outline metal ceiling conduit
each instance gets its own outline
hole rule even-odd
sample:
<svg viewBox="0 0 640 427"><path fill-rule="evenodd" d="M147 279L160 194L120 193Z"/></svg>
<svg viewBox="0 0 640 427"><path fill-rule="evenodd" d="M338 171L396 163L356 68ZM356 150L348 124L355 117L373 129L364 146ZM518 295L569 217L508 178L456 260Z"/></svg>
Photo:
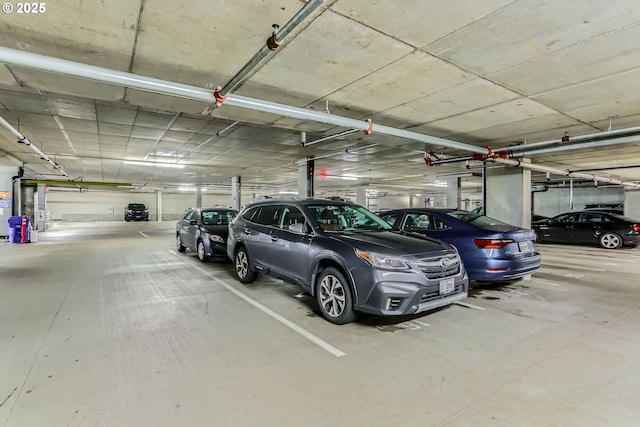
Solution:
<svg viewBox="0 0 640 427"><path fill-rule="evenodd" d="M50 164L55 169L59 171L62 175L71 179L70 175L63 169L61 165L54 161L47 155L39 149L27 138L16 129L2 117L0 115L0 124L9 130L18 139L17 142L24 144L37 154L44 160Z"/></svg>
<svg viewBox="0 0 640 427"><path fill-rule="evenodd" d="M137 89L149 92L210 103L215 102L216 98L214 92L203 88L84 64L80 63L12 49L0 47L0 62L57 74L70 76ZM298 119L371 132L372 125L371 121L363 121L276 103L237 95L228 94L225 101L229 105ZM375 131L380 134L463 150L473 153L487 155L487 149L477 146L382 125L375 125ZM575 173L565 170L545 167L504 158L491 158L495 162L513 166L519 166L565 176L579 176L598 181L636 187L639 184L623 182L606 177L598 177L594 175Z"/></svg>
<svg viewBox="0 0 640 427"><path fill-rule="evenodd" d="M235 89L248 77L256 71L260 62L279 48L284 40L295 28L318 8L318 7L327 0L309 0L283 27L278 28L277 24L274 24L274 30L272 35L265 44L241 70L220 90L220 94L223 96Z"/></svg>
<svg viewBox="0 0 640 427"><path fill-rule="evenodd" d="M607 138L622 134L635 133L640 133L640 126L634 126L636 127L624 128L615 130L611 130L575 136L567 136L569 139L568 143L575 142L595 139L598 138ZM568 144L561 138L556 139L524 144L517 147L527 150L555 144ZM500 150L507 150L511 147L506 147Z"/></svg>
<svg viewBox="0 0 640 427"><path fill-rule="evenodd" d="M216 102L214 92L208 89L109 69L17 50L4 47L0 47L0 62L51 73L81 78L89 80L142 90L148 92L204 102L208 104ZM372 123L362 120L358 120L306 109L237 95L229 94L224 102L229 105L303 120L317 122L347 128L369 131ZM486 149L473 145L376 124L375 129L376 133L467 151L480 154L486 153Z"/></svg>
<svg viewBox="0 0 640 427"><path fill-rule="evenodd" d="M605 146L636 142L640 141L640 135L634 135L630 136L625 136L617 138L603 139L581 143L566 143L557 146L538 149L539 150L530 150L537 144L529 144L522 146L516 146L511 149L506 148L504 149L496 150L496 153L504 153L511 158L565 151L577 149L596 148ZM460 162L474 160L472 156L462 156L458 157L438 160L431 160L429 164L435 166L443 164ZM622 134L631 133L635 131L640 131L640 127L630 127L632 128L620 129L615 134ZM594 135L604 136L601 134L590 134L590 138L586 135L574 138L573 141L578 140L593 139ZM522 149L519 151L513 151L513 148L517 148Z"/></svg>
<svg viewBox="0 0 640 427"><path fill-rule="evenodd" d="M640 141L640 135L635 135L633 136L627 136L616 138L606 139L574 144L569 144L533 150L526 149L522 151L512 153L509 157L521 157L531 155L550 153L571 150L575 149L596 148L605 146L636 142Z"/></svg>
<svg viewBox="0 0 640 427"><path fill-rule="evenodd" d="M547 172L553 174L576 178L582 178L587 180L609 184L613 184L626 186L634 188L640 188L640 184L631 182L626 182L608 177L604 177L580 172L573 172L569 170L565 170L528 163L513 159L497 158L487 159L487 161L492 161L496 163L529 169L542 172Z"/></svg>

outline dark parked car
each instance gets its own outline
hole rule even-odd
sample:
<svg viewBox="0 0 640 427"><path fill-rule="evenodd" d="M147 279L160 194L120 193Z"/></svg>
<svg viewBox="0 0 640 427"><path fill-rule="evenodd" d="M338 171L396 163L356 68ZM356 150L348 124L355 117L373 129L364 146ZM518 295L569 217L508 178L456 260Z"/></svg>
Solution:
<svg viewBox="0 0 640 427"><path fill-rule="evenodd" d="M440 239L451 244L458 249L470 279L477 281L497 281L518 279L539 269L541 260L540 254L536 251L533 243L535 236L534 231L509 225L495 219L472 212L452 209L418 208L391 210L380 216L396 230L416 233Z"/></svg>
<svg viewBox="0 0 640 427"><path fill-rule="evenodd" d="M226 258L226 241L228 234L229 222L239 213L235 210L227 208L192 208L186 212L184 216L176 224L176 243L178 252L185 252L187 248L196 251L200 261L204 262L208 261L213 257L221 257Z"/></svg>
<svg viewBox="0 0 640 427"><path fill-rule="evenodd" d="M542 222L532 225L537 237L537 242L559 243L596 244L607 249L617 249L624 245L635 246L640 242L640 222L617 214L595 211L578 211L561 214Z"/></svg>
<svg viewBox="0 0 640 427"><path fill-rule="evenodd" d="M124 210L124 218L127 222L133 219L136 220L141 220L148 221L149 215L149 210L144 204L140 203L129 203Z"/></svg>
<svg viewBox="0 0 640 427"><path fill-rule="evenodd" d="M417 313L447 305L467 297L468 278L456 249L444 242L424 237L413 237L393 232L388 224L361 206L347 202L321 199L285 200L271 199L250 204L231 222L227 248L228 256L234 261L237 277L243 283L252 283L260 272L298 285L315 297L325 319L336 324L344 324L355 320L359 311L380 315L399 315Z"/></svg>

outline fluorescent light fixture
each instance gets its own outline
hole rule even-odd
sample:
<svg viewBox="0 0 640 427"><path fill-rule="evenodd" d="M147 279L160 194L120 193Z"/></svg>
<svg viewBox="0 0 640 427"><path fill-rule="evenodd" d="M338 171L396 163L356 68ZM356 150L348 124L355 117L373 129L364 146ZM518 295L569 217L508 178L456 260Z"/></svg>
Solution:
<svg viewBox="0 0 640 427"><path fill-rule="evenodd" d="M123 163L131 165L150 166L166 167L171 168L181 168L181 169L185 167L185 165L172 163L155 162L133 161L124 160Z"/></svg>
<svg viewBox="0 0 640 427"><path fill-rule="evenodd" d="M359 179L358 178L353 176L337 176L327 175L326 178L329 179L338 179L355 181Z"/></svg>
<svg viewBox="0 0 640 427"><path fill-rule="evenodd" d="M285 194L296 195L299 193L296 191L280 191L277 193L281 194Z"/></svg>

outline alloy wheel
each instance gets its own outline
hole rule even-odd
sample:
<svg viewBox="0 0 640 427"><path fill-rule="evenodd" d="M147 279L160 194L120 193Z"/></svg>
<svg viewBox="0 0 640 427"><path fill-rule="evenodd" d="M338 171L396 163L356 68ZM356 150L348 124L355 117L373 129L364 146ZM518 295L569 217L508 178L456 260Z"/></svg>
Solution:
<svg viewBox="0 0 640 427"><path fill-rule="evenodd" d="M331 317L339 317L344 311L346 303L345 288L338 278L332 275L327 275L322 280L319 286L320 295L319 299L324 311Z"/></svg>
<svg viewBox="0 0 640 427"><path fill-rule="evenodd" d="M243 251L238 251L236 258L235 266L238 277L242 279L242 278L246 277L248 270L248 261L246 253Z"/></svg>
<svg viewBox="0 0 640 427"><path fill-rule="evenodd" d="M611 233L607 233L601 237L601 245L605 248L609 249L613 249L617 248L621 246L621 242L620 237L615 234Z"/></svg>

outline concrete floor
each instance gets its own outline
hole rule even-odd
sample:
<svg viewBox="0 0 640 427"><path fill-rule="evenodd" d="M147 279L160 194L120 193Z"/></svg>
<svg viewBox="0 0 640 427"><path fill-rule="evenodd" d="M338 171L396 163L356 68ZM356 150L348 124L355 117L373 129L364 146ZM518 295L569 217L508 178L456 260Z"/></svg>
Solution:
<svg viewBox="0 0 640 427"><path fill-rule="evenodd" d="M473 288L466 306L456 305L430 313L396 319L367 317L346 326L334 326L316 315L313 301L293 286L264 277L248 287L234 280L231 263L200 263L193 253L179 254L174 249L173 223L114 223L61 223L39 237L39 243L20 245L0 244L0 425L13 427L36 426L551 426L638 426L640 417L640 333L640 248L611 251L579 246L540 245L544 267L531 279L500 287Z"/></svg>

